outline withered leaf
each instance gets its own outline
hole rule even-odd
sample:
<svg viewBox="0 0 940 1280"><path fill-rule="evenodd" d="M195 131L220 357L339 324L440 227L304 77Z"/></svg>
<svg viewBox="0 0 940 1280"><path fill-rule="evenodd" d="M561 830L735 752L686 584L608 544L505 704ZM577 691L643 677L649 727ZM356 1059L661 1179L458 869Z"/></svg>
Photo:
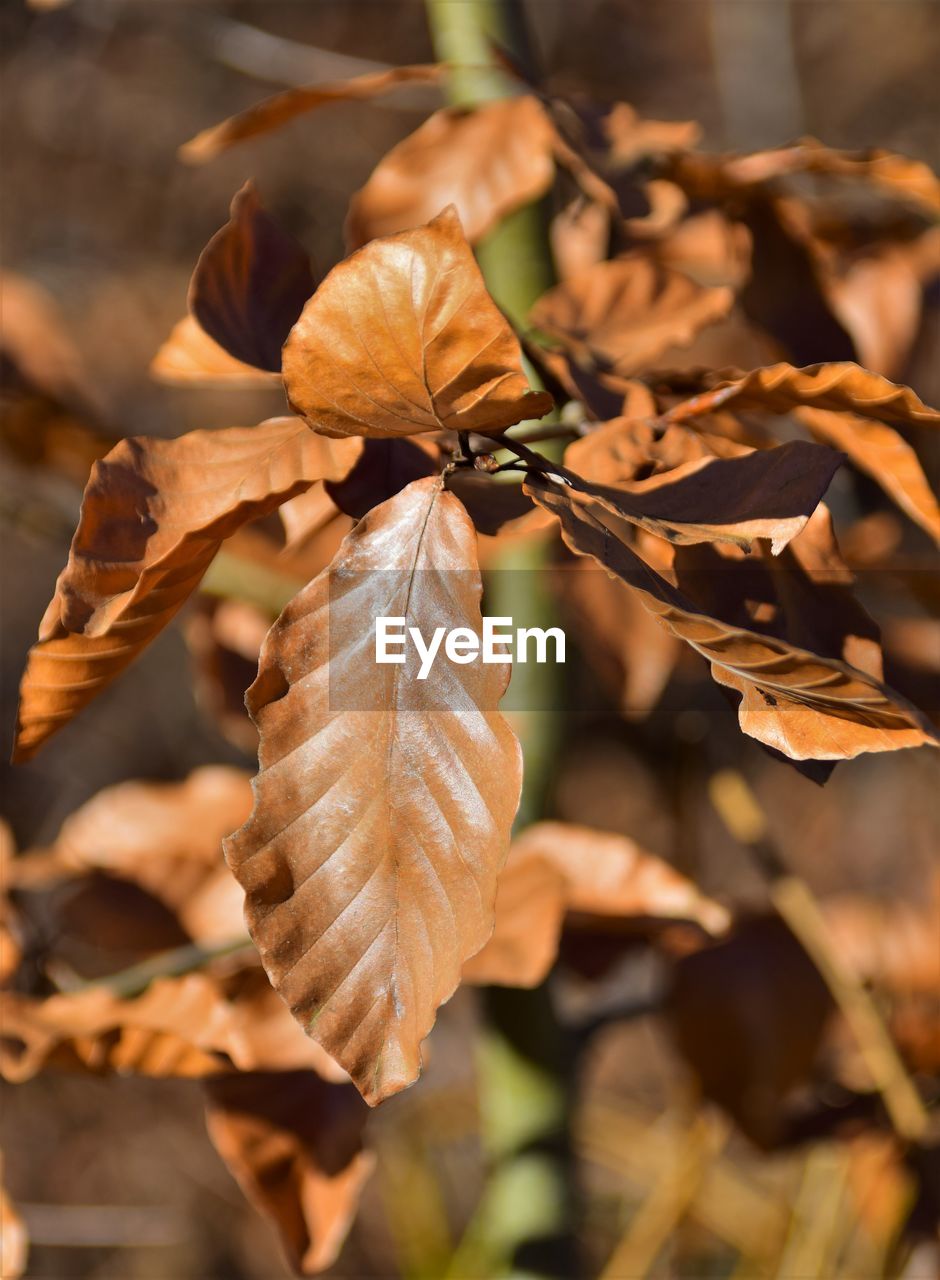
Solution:
<svg viewBox="0 0 940 1280"><path fill-rule="evenodd" d="M486 103L472 109L450 107L437 112L384 156L364 187L352 197L345 227L348 247L355 250L374 238L420 226L450 204L456 207L467 238L474 245L509 212L542 196L552 184L555 170L553 156L555 129L540 101L530 95Z"/></svg>
<svg viewBox="0 0 940 1280"><path fill-rule="evenodd" d="M284 381L292 407L318 432L330 436L402 436L447 429L495 434L524 419L542 417L552 406L551 396L528 389L515 336L489 295L454 208L447 209L422 228L374 241L332 270L305 307L283 350Z"/></svg>
<svg viewBox="0 0 940 1280"><path fill-rule="evenodd" d="M875 678L840 661L819 656L778 639L723 622L698 608L629 547L630 526L603 504L559 483L530 474L524 485L535 499L559 517L565 542L578 554L592 556L610 573L634 589L668 629L706 658L716 681L740 693L739 720L742 731L794 760L835 760L853 757L861 753L940 743L937 732L916 708Z"/></svg>
<svg viewBox="0 0 940 1280"><path fill-rule="evenodd" d="M843 455L824 446L795 441L772 449L747 452L731 458L701 457L644 480L622 481L615 485L581 481L585 468L578 468L580 457L587 457L589 474L603 474L603 466L597 466L606 435L613 437L610 447L614 449L622 427L616 421L571 446L566 453L566 461L581 473L569 477L573 484L626 519L677 544L725 540L748 548L754 539L769 539L775 555L802 530L820 501Z"/></svg>
<svg viewBox="0 0 940 1280"><path fill-rule="evenodd" d="M626 378L652 365L668 348L689 343L700 329L728 314L734 300L730 288L705 288L643 256L633 255L599 263L551 289L537 301L530 314L530 323L560 343L578 363L595 364Z"/></svg>
<svg viewBox="0 0 940 1280"><path fill-rule="evenodd" d="M440 470L439 451L434 447L425 448L423 441L399 438L365 440L361 454L347 476L343 480L327 482L326 490L339 509L356 520L362 518L375 506L391 498L413 481L434 474Z"/></svg>
<svg viewBox="0 0 940 1280"><path fill-rule="evenodd" d="M442 78L444 67L434 64L416 64L393 68L387 71L373 72L345 81L292 88L271 97L241 113L203 131L180 148L180 158L191 164L204 163L236 143L277 129L299 116L334 102L365 100L381 95L405 84L435 84Z"/></svg>
<svg viewBox="0 0 940 1280"><path fill-rule="evenodd" d="M231 200L230 220L212 237L200 255L189 286L188 299L189 310L203 330L237 361L272 372L281 371L281 347L316 285L308 255L301 245L263 208L253 182L247 182Z"/></svg>
<svg viewBox="0 0 940 1280"><path fill-rule="evenodd" d="M603 129L609 144L609 161L617 167L628 167L647 157L685 150L696 145L701 135L701 126L693 121L662 121L644 118L627 102L619 102L614 105L604 119Z"/></svg>
<svg viewBox="0 0 940 1280"><path fill-rule="evenodd" d="M248 521L265 515L318 479L346 474L361 446L357 441L329 442L311 433L299 418L274 418L256 427L193 432L173 440L126 438L92 469L67 564L41 624L38 643L32 648L22 683L15 760L29 759L49 736L63 726L128 665L173 617L196 587L223 540Z"/></svg>
<svg viewBox="0 0 940 1280"><path fill-rule="evenodd" d="M209 1136L248 1200L275 1225L292 1268L300 1275L309 1275L333 1264L356 1212L362 1186L374 1166L374 1157L362 1148L362 1129L368 1111L352 1086L327 1083L312 1071L226 1075L206 1081L207 1103L206 1119Z"/></svg>
<svg viewBox="0 0 940 1280"><path fill-rule="evenodd" d="M150 373L156 380L172 385L213 384L227 387L264 388L276 388L279 380L275 374L237 360L231 356L201 328L192 316L188 315L175 325L151 362Z"/></svg>
<svg viewBox="0 0 940 1280"><path fill-rule="evenodd" d="M803 407L839 412L849 412L887 424L903 426L940 424L940 411L926 406L909 387L894 383L851 362L835 362L797 368L785 363L761 367L738 377L717 375L716 382L709 390L674 407L668 415L671 420L682 421L731 403L737 408L760 409L780 415Z"/></svg>
<svg viewBox="0 0 940 1280"><path fill-rule="evenodd" d="M651 921L685 921L695 923L707 933L720 934L729 926L727 909L700 893L694 884L659 858L644 851L630 838L577 825L542 821L527 829L515 840L498 882L495 931L489 942L464 968L464 980L510 986L534 986L543 980L556 956L564 914L575 916L583 926L602 919L629 921L637 925Z"/></svg>
<svg viewBox="0 0 940 1280"><path fill-rule="evenodd" d="M842 449L855 466L869 474L911 519L921 526L935 541L940 542L940 508L915 451L895 429L875 420L848 413L836 413L821 409L801 409L796 412L797 417L815 437Z"/></svg>
<svg viewBox="0 0 940 1280"><path fill-rule="evenodd" d="M347 1071L372 1105L414 1081L420 1070L420 1045L433 1023L437 1006L453 994L463 962L481 946L491 931L497 874L504 858L521 782L520 747L496 707L508 681L508 667L436 663L425 681L419 681L413 647L404 666L376 664L372 618L401 617L428 637L441 623L460 624L479 634L481 585L472 524L455 496L444 491L437 477L417 481L368 515L346 538L332 566L293 599L270 633L247 701L262 737L255 809L247 824L226 841L226 857L247 894L246 919L271 981L308 1031Z"/></svg>
<svg viewBox="0 0 940 1280"><path fill-rule="evenodd" d="M0 1152L0 1275L6 1280L16 1280L25 1273L29 1249L28 1235L24 1223L7 1194L3 1177L3 1154Z"/></svg>

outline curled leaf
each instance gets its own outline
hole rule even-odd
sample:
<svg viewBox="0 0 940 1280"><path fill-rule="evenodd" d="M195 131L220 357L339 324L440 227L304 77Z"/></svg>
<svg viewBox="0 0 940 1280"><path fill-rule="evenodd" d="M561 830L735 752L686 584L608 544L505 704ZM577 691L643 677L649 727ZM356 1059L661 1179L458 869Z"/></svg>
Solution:
<svg viewBox="0 0 940 1280"><path fill-rule="evenodd" d="M415 64L367 74L345 81L292 88L269 98L243 112L201 132L180 148L180 158L191 164L205 163L236 143L277 129L301 115L335 102L368 100L406 84L436 84L440 79L445 68L435 64Z"/></svg>
<svg viewBox="0 0 940 1280"><path fill-rule="evenodd" d="M311 1071L225 1075L206 1082L207 1101L206 1120L210 1138L249 1201L275 1225L288 1259L298 1275L309 1275L333 1264L357 1210L361 1187L373 1169L374 1157L362 1147L362 1129L368 1110L351 1086L330 1084Z"/></svg>
<svg viewBox="0 0 940 1280"><path fill-rule="evenodd" d="M558 516L565 541L576 554L593 556L609 573L637 591L646 607L659 617L663 625L709 661L715 681L740 693L739 722L743 731L794 760L839 760L863 753L940 743L937 733L923 714L876 678L846 664L714 617L696 606L629 547L629 525L600 502L545 477L529 476L524 485L536 501Z"/></svg>
<svg viewBox="0 0 940 1280"><path fill-rule="evenodd" d="M348 1072L372 1105L414 1081L420 1069L420 1044L431 1028L437 1007L454 992L463 962L484 943L492 927L496 877L505 855L522 779L519 746L496 707L508 681L508 667L453 664L443 657L421 682L412 648L405 666L375 662L374 617L400 617L429 637L440 624L462 625L479 635L481 586L473 527L457 498L429 478L416 481L371 513L347 536L333 564L293 600L270 632L247 703L262 738L255 807L247 824L226 841L226 857L247 896L247 922L271 980L303 1026Z"/></svg>
<svg viewBox="0 0 940 1280"><path fill-rule="evenodd" d="M135 438L124 440L92 469L69 559L41 625L38 643L32 648L22 683L15 760L25 760L119 674L168 623L196 587L224 539L248 521L267 514L320 478L344 475L355 459L360 442L330 443L314 435L296 418L274 418L257 427L194 432L174 440Z"/></svg>
<svg viewBox="0 0 940 1280"><path fill-rule="evenodd" d="M423 225L451 203L456 209L469 242L474 245L509 212L544 195L554 179L553 149L556 129L538 99L529 95L485 103L472 109L452 107L437 112L384 156L364 187L351 200L345 229L349 249L358 248L372 239Z"/></svg>
<svg viewBox="0 0 940 1280"><path fill-rule="evenodd" d="M728 287L704 288L682 275L641 256L630 256L599 263L549 290L536 303L530 314L530 323L560 343L575 360L590 367L592 363L625 378L651 366L668 348L689 343L700 329L729 313L734 296Z"/></svg>
<svg viewBox="0 0 940 1280"><path fill-rule="evenodd" d="M455 210L450 207L422 228L374 241L332 270L305 307L283 350L284 381L292 407L318 432L330 436L401 436L448 429L495 434L524 419L542 417L551 407L551 396L528 389L516 337L488 294Z"/></svg>
<svg viewBox="0 0 940 1280"><path fill-rule="evenodd" d="M238 362L276 373L281 369L281 347L316 285L306 250L262 207L255 185L248 181L231 201L230 219L209 241L199 258L190 283L188 301L190 312L204 331Z"/></svg>

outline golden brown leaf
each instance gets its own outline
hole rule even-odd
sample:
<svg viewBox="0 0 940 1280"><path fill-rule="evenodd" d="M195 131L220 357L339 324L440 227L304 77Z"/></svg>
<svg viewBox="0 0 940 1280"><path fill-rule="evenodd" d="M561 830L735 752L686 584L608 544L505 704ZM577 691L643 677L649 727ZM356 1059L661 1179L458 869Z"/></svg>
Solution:
<svg viewBox="0 0 940 1280"><path fill-rule="evenodd" d="M281 347L316 286L307 252L263 207L253 183L249 181L238 191L231 202L230 219L210 240L200 255L189 286L188 307L201 329L237 361L275 373L281 370Z"/></svg>
<svg viewBox="0 0 940 1280"><path fill-rule="evenodd" d="M359 442L330 443L315 435L297 418L274 418L256 427L194 432L174 440L136 438L124 440L94 467L84 496L82 514L66 566L40 627L39 642L32 648L22 683L15 759L25 760L119 674L166 625L197 586L224 538L248 521L262 516L327 474L339 478L354 462Z"/></svg>
<svg viewBox="0 0 940 1280"><path fill-rule="evenodd" d="M541 417L551 408L551 396L528 390L516 337L488 294L454 208L447 209L424 227L373 242L333 269L305 307L283 350L284 381L292 407L318 432L330 436L394 437L448 429L495 434L524 419Z"/></svg>
<svg viewBox="0 0 940 1280"><path fill-rule="evenodd" d="M483 944L492 926L495 889L519 795L521 762L518 744L496 708L508 680L508 668L437 661L426 681L417 680L413 648L405 666L376 664L372 621L377 615L403 617L428 637L440 623L461 624L479 634L481 587L473 527L457 499L432 478L417 481L367 516L346 538L333 564L290 603L269 635L247 703L262 735L255 808L247 824L226 842L226 857L246 892L248 925L273 983L307 1030L347 1070L372 1105L411 1083L420 1070L420 1044L432 1026L437 1006L453 994L463 962Z"/></svg>
<svg viewBox="0 0 940 1280"><path fill-rule="evenodd" d="M269 98L219 124L204 130L180 148L180 158L191 164L203 164L236 143L277 129L299 116L335 102L368 100L406 84L436 84L441 78L445 68L434 64L418 64L393 68L387 71L373 72L345 81L292 88Z"/></svg>
<svg viewBox="0 0 940 1280"><path fill-rule="evenodd" d="M528 828L515 840L498 882L495 931L489 942L464 968L465 981L524 987L534 986L543 980L556 956L564 914L576 915L583 926L603 920L694 922L707 933L721 934L731 920L725 908L700 893L692 882L626 837L561 822L542 822Z"/></svg>
<svg viewBox="0 0 940 1280"><path fill-rule="evenodd" d="M0 1152L0 1275L5 1280L17 1280L25 1272L29 1248L29 1241L25 1226L7 1194L3 1179L3 1169L4 1157Z"/></svg>
<svg viewBox="0 0 940 1280"><path fill-rule="evenodd" d="M630 526L601 503L547 478L529 475L525 486L536 500L560 518L564 540L576 554L592 556L610 573L640 593L643 602L665 626L709 661L714 679L740 694L739 722L743 731L794 760L835 760L853 757L861 753L940 743L937 732L917 709L878 680L838 660L822 657L773 637L727 623L702 611L629 548Z"/></svg>
<svg viewBox="0 0 940 1280"><path fill-rule="evenodd" d="M602 203L577 198L554 216L550 230L551 246L557 276L565 281L607 258L610 235L610 212Z"/></svg>
<svg viewBox="0 0 940 1280"><path fill-rule="evenodd" d="M676 544L723 540L747 547L756 539L770 539L772 554L777 554L801 531L818 504L843 456L832 449L797 441L771 449L746 452L727 458L700 456L647 479L600 483L593 477L612 473L616 480L619 461L612 457L609 467L603 466L607 456L615 455L625 427L616 420L568 448L565 459L577 473L568 477L572 484L628 520Z"/></svg>
<svg viewBox="0 0 940 1280"><path fill-rule="evenodd" d="M726 287L704 288L686 277L637 255L602 262L553 288L541 297L530 312L530 323L562 344L578 363L596 364L621 376L628 377L651 366L668 348L688 344L700 329L729 313L734 295Z"/></svg>
<svg viewBox="0 0 940 1280"><path fill-rule="evenodd" d="M352 1087L328 1083L312 1071L232 1075L207 1081L207 1127L210 1138L250 1203L270 1220L278 1232L288 1259L298 1275L309 1275L333 1264L357 1210L362 1185L373 1169L374 1157L362 1149L362 1129L368 1111Z"/></svg>
<svg viewBox="0 0 940 1280"><path fill-rule="evenodd" d="M555 128L539 100L529 95L487 103L472 109L452 107L437 112L383 157L364 187L351 199L346 225L348 248L357 249L372 239L426 224L443 208L454 204L469 242L474 245L509 212L542 196L553 182Z"/></svg>
<svg viewBox="0 0 940 1280"><path fill-rule="evenodd" d="M849 413L836 413L820 409L801 409L796 415L815 437L843 450L853 464L871 476L909 517L940 543L940 508L915 451L896 430L878 421Z"/></svg>
<svg viewBox="0 0 940 1280"><path fill-rule="evenodd" d="M220 384L224 386L272 388L278 385L277 375L234 359L200 327L192 316L186 316L175 325L151 362L150 371L155 379L171 385L185 385L205 383Z"/></svg>
<svg viewBox="0 0 940 1280"><path fill-rule="evenodd" d="M644 158L685 150L696 145L701 135L701 126L693 121L661 121L643 118L629 103L619 102L614 105L604 119L603 126L609 146L609 161L619 168L631 167Z"/></svg>

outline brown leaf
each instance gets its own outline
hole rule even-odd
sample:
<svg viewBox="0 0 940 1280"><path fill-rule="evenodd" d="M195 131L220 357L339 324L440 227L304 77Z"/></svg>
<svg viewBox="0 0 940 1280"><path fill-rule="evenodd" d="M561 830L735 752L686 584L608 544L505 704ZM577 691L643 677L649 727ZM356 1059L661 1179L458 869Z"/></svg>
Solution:
<svg viewBox="0 0 940 1280"><path fill-rule="evenodd" d="M836 413L820 409L801 409L795 415L815 437L843 450L853 464L871 476L909 517L940 544L940 508L915 451L896 430L870 418L848 413Z"/></svg>
<svg viewBox="0 0 940 1280"><path fill-rule="evenodd" d="M772 554L778 554L803 528L820 501L843 457L834 450L797 441L771 449L747 452L731 458L700 457L643 480L606 484L582 481L583 469L569 478L574 485L624 518L676 544L726 540L748 548L754 539L770 539ZM606 469L598 463L605 445L612 451L617 448L616 439L624 432L617 420L568 448L565 460L575 469L583 457L594 476ZM616 463L609 468L616 475Z"/></svg>
<svg viewBox="0 0 940 1280"><path fill-rule="evenodd" d="M271 621L270 613L244 600L212 598L201 594L194 601L183 622L183 632L192 662L193 694L200 709L213 720L224 737L247 755L252 756L257 753L257 733L244 708L244 693L256 674L260 647Z"/></svg>
<svg viewBox="0 0 940 1280"><path fill-rule="evenodd" d="M273 388L279 385L277 375L234 359L200 327L192 316L187 316L176 324L167 339L161 346L150 365L150 372L157 380L172 385L184 385L209 383L223 386Z"/></svg>
<svg viewBox="0 0 940 1280"><path fill-rule="evenodd" d="M228 766L207 766L194 771L183 783L124 782L101 790L65 821L51 851L65 872L101 870L138 884L172 910L191 937L205 945L235 938L243 931L242 895L223 861L222 838L244 822L251 810L252 796L248 773Z"/></svg>
<svg viewBox="0 0 940 1280"><path fill-rule="evenodd" d="M364 187L351 198L346 224L346 240L350 249L359 248L371 239L420 226L453 203L470 244L475 244L509 212L544 195L554 179L555 128L540 101L530 95L490 102L471 109L452 107L437 112L383 157Z"/></svg>
<svg viewBox="0 0 940 1280"><path fill-rule="evenodd" d="M32 648L22 683L15 760L25 760L119 674L166 625L197 586L224 538L248 521L266 514L319 478L344 475L358 454L359 442L330 443L315 435L297 418L274 418L257 427L193 432L174 440L135 438L124 440L94 467L83 500L82 514L67 564L40 627L40 641Z"/></svg>
<svg viewBox="0 0 940 1280"><path fill-rule="evenodd" d="M813 364L801 369L782 363L759 368L737 377L718 374L714 385L707 391L674 407L667 416L674 421L683 421L731 403L738 409L762 409L770 413L784 414L803 407L838 412L849 412L887 424L903 426L940 424L940 412L925 405L909 387L893 383L850 362Z"/></svg>
<svg viewBox="0 0 940 1280"><path fill-rule="evenodd" d="M700 329L727 314L733 303L733 293L725 287L707 289L645 257L631 256L600 263L548 291L531 309L530 322L556 340L580 363L593 363L624 377L650 367L667 348L689 343Z"/></svg>
<svg viewBox="0 0 940 1280"><path fill-rule="evenodd" d="M180 148L180 158L191 164L203 164L236 143L277 129L299 116L335 102L369 100L405 84L437 84L446 70L437 64L418 64L393 68L387 71L373 72L345 81L292 88L269 98L219 124L204 130Z"/></svg>
<svg viewBox="0 0 940 1280"><path fill-rule="evenodd" d="M334 1263L358 1207L361 1187L373 1169L374 1157L362 1149L362 1128L368 1111L352 1087L327 1083L311 1071L225 1076L207 1082L207 1128L212 1141L247 1198L276 1227L289 1262L299 1275L310 1275Z"/></svg>
<svg viewBox="0 0 940 1280"><path fill-rule="evenodd" d="M508 680L508 668L438 662L427 680L418 681L413 648L404 667L375 664L372 618L399 615L428 637L440 623L462 624L479 633L481 588L473 528L457 498L429 478L417 481L371 513L349 534L332 565L293 600L270 633L247 703L262 735L255 809L247 824L226 842L226 857L247 894L247 920L272 982L310 1034L347 1070L371 1105L413 1082L420 1069L420 1044L432 1026L437 1006L453 994L463 962L483 944L492 926L495 889L519 795L521 762L518 744L496 708Z"/></svg>
<svg viewBox="0 0 940 1280"><path fill-rule="evenodd" d="M888 244L879 246L844 263L832 260L822 266L821 275L833 311L852 338L860 363L866 368L893 379L903 374L920 327L922 310L922 287L913 254L904 246Z"/></svg>
<svg viewBox="0 0 940 1280"><path fill-rule="evenodd" d="M722 934L730 920L724 907L700 894L693 884L658 858L643 851L629 838L566 823L542 822L528 828L515 840L498 882L495 931L488 944L464 966L464 981L528 987L541 983L556 957L564 914L575 915L583 927L606 921L691 921L708 933Z"/></svg>
<svg viewBox="0 0 940 1280"><path fill-rule="evenodd" d="M935 730L918 710L876 679L840 661L822 657L775 638L729 624L701 610L629 548L630 526L598 501L551 480L530 474L525 486L535 499L560 518L564 541L576 554L593 556L609 573L639 592L642 600L667 628L708 660L715 680L741 694L738 720L743 731L792 759L839 760L868 751L885 751L940 742Z"/></svg>
<svg viewBox="0 0 940 1280"><path fill-rule="evenodd" d="M253 182L247 182L236 194L231 202L230 219L209 241L199 258L189 286L188 308L200 327L235 360L272 372L281 371L281 347L316 286L307 252L263 207Z"/></svg>
<svg viewBox="0 0 940 1280"><path fill-rule="evenodd" d="M284 379L291 404L317 432L330 436L394 437L450 429L495 434L524 419L542 417L552 406L551 396L527 388L517 339L488 294L455 210L450 207L422 228L373 242L333 269L305 307L284 348Z"/></svg>
<svg viewBox="0 0 940 1280"><path fill-rule="evenodd" d="M552 253L558 279L567 280L606 259L610 237L610 214L605 205L578 197L554 216L550 229Z"/></svg>
<svg viewBox="0 0 940 1280"><path fill-rule="evenodd" d="M344 479L326 484L328 494L341 511L356 519L361 519L374 507L394 496L414 480L433 475L441 469L440 452L434 447L425 447L425 441L390 438L365 440L362 451L355 465Z"/></svg>
<svg viewBox="0 0 940 1280"><path fill-rule="evenodd" d="M637 162L648 157L662 155L694 147L701 137L701 126L695 121L661 121L643 118L629 103L619 102L614 105L604 119L603 127L609 146L609 161L619 168L633 167Z"/></svg>

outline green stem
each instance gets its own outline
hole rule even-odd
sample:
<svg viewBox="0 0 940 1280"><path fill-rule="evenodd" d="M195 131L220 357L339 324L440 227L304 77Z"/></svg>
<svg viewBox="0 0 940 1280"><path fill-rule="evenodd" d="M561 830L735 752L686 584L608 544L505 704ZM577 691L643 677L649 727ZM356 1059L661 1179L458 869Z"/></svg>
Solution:
<svg viewBox="0 0 940 1280"><path fill-rule="evenodd" d="M478 1209L451 1263L450 1276L540 1277L574 1275L569 1144L569 1067L565 1040L545 985L534 991L488 988L483 995L486 1023L479 1054L479 1084L482 1139L491 1169ZM493 62L491 40L524 66L529 60L520 6L513 0L425 0L437 57L450 63L449 98L453 105L470 106L514 92L519 86ZM477 248L478 259L494 299L518 328L524 326L531 304L554 282L543 205L529 204L506 217ZM541 816L560 737L555 669L548 664L516 665L506 706L524 750L525 778L517 825L527 825ZM549 627L555 620L552 602L544 588L546 566L542 549L524 546L508 549L486 583L486 613L512 616L516 625ZM529 435L539 424L520 424ZM539 385L533 369L527 369L531 383Z"/></svg>

